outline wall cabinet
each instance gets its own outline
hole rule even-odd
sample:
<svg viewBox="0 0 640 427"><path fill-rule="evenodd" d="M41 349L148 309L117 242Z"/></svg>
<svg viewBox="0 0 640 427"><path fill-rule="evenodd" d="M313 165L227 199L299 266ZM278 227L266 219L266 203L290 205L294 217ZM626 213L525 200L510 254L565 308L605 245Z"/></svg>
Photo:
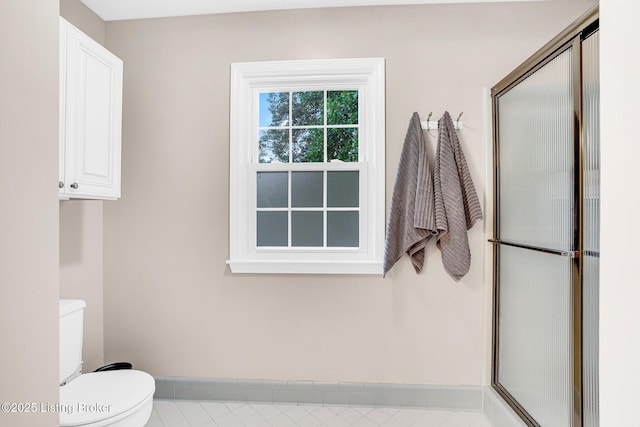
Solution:
<svg viewBox="0 0 640 427"><path fill-rule="evenodd" d="M114 200L120 197L121 153L122 95L123 64L121 60L92 39L60 17L60 141L59 164L59 194L61 199L73 198Z"/></svg>

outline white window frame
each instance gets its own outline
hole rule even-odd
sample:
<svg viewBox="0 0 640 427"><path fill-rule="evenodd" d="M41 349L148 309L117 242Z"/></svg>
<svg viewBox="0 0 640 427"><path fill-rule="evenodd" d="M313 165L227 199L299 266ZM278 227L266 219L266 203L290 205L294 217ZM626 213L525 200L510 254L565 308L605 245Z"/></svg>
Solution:
<svg viewBox="0 0 640 427"><path fill-rule="evenodd" d="M235 63L231 65L230 135L229 256L227 263L233 273L366 274L382 274L385 227L385 64L383 58L359 58L353 59L311 60ZM326 163L312 163L268 164L269 171L322 170L358 170L360 174L360 248L259 248L256 244L256 171L265 171L265 164L258 163L256 146L257 142L259 92L271 91L322 90L335 88L350 88L359 90L359 162L332 163L329 169Z"/></svg>

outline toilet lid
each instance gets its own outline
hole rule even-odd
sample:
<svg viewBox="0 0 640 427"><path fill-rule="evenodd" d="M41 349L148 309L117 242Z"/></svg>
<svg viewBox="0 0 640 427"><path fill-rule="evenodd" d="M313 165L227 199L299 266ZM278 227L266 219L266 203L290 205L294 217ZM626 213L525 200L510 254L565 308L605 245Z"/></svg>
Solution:
<svg viewBox="0 0 640 427"><path fill-rule="evenodd" d="M152 376L144 372L133 370L116 370L83 374L60 388L60 395L59 418L61 426L78 426L96 422L120 415L140 404L153 395L155 388L155 382Z"/></svg>

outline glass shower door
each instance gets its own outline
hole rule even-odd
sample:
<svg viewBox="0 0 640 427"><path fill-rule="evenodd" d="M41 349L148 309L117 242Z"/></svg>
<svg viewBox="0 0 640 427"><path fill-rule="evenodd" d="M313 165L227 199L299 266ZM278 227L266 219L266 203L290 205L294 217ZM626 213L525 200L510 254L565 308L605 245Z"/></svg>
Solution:
<svg viewBox="0 0 640 427"><path fill-rule="evenodd" d="M599 397L598 393L599 381L598 375L599 327L599 280L600 238L600 160L599 115L599 30L582 41L582 60L583 136L583 166L584 170L583 189L583 208L584 212L583 231L584 238L583 275L583 346L584 350L583 379L584 425L588 427L597 427L599 423Z"/></svg>
<svg viewBox="0 0 640 427"><path fill-rule="evenodd" d="M497 190L498 223L496 233L498 243L496 247L499 311L497 330L496 379L502 390L518 403L527 415L541 425L562 427L571 426L573 410L573 298L575 238L574 234L575 208L574 204L575 158L574 108L575 104L573 62L575 48L570 46L496 98L498 144L496 159L498 163Z"/></svg>
<svg viewBox="0 0 640 427"><path fill-rule="evenodd" d="M598 427L598 335L600 170L599 111L599 30L598 11L595 7L493 88L495 177L494 182L494 309L493 386L528 425L550 427Z"/></svg>

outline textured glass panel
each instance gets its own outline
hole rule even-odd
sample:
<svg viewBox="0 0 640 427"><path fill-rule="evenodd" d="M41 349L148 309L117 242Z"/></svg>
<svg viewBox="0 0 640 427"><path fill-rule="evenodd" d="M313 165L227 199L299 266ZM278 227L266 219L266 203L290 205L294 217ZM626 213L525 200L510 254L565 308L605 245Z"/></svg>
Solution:
<svg viewBox="0 0 640 427"><path fill-rule="evenodd" d="M327 207L359 207L359 171L335 171L333 172L327 172Z"/></svg>
<svg viewBox="0 0 640 427"><path fill-rule="evenodd" d="M324 162L324 129L312 128L310 129L293 129L293 139L292 154L293 162Z"/></svg>
<svg viewBox="0 0 640 427"><path fill-rule="evenodd" d="M279 92L275 93L260 93L259 108L259 126L266 127L287 126L289 123L289 92Z"/></svg>
<svg viewBox="0 0 640 427"><path fill-rule="evenodd" d="M327 159L332 160L336 159L346 162L358 162L358 128L329 128L327 131Z"/></svg>
<svg viewBox="0 0 640 427"><path fill-rule="evenodd" d="M293 211L291 215L292 225L292 246L321 247L323 246L323 212Z"/></svg>
<svg viewBox="0 0 640 427"><path fill-rule="evenodd" d="M327 212L327 246L332 247L359 247L359 213L350 211L342 212Z"/></svg>
<svg viewBox="0 0 640 427"><path fill-rule="evenodd" d="M292 207L323 207L323 172L292 172L291 197Z"/></svg>
<svg viewBox="0 0 640 427"><path fill-rule="evenodd" d="M327 124L331 125L342 124L358 124L358 91L329 91L327 94Z"/></svg>
<svg viewBox="0 0 640 427"><path fill-rule="evenodd" d="M269 208L288 207L288 172L257 172L257 208Z"/></svg>
<svg viewBox="0 0 640 427"><path fill-rule="evenodd" d="M599 311L599 258L587 254L583 260L583 340L583 410L585 427L599 426Z"/></svg>
<svg viewBox="0 0 640 427"><path fill-rule="evenodd" d="M324 91L307 91L305 92L294 92L292 96L293 107L292 105L293 126L324 125Z"/></svg>
<svg viewBox="0 0 640 427"><path fill-rule="evenodd" d="M289 130L270 129L259 131L259 163L266 163L277 162L288 163L289 161Z"/></svg>
<svg viewBox="0 0 640 427"><path fill-rule="evenodd" d="M498 325L499 337L499 359L498 380L508 391L540 425L547 427L564 427L571 426L573 389L572 374L572 361L571 258L505 246L500 246L499 294L500 302Z"/></svg>
<svg viewBox="0 0 640 427"><path fill-rule="evenodd" d="M288 246L288 212L272 211L257 211L257 246Z"/></svg>
<svg viewBox="0 0 640 427"><path fill-rule="evenodd" d="M583 400L584 427L594 427L599 425L599 378L598 373L599 353L599 304L600 198L600 155L599 122L599 31L582 41L583 103L583 137L584 193L583 207L584 213L583 234L585 255L583 259Z"/></svg>
<svg viewBox="0 0 640 427"><path fill-rule="evenodd" d="M499 129L500 239L547 248L570 250L573 240L573 155L574 151L572 79L571 66L571 49L564 52L499 98Z"/></svg>

